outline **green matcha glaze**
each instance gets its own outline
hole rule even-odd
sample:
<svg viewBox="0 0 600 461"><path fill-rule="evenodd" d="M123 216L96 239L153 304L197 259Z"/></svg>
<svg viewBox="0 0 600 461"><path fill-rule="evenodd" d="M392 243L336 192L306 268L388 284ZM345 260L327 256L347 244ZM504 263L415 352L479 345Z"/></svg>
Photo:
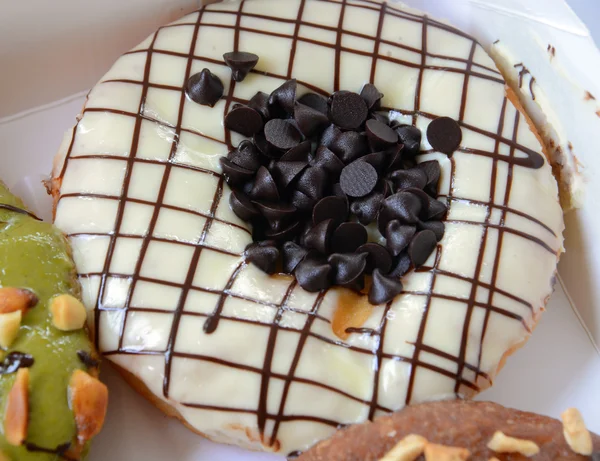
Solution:
<svg viewBox="0 0 600 461"><path fill-rule="evenodd" d="M91 353L92 347L85 331L63 332L53 327L49 310L49 300L56 295L66 293L79 297L79 289L69 247L63 235L53 225L36 220L28 215L0 208L0 287L14 287L31 289L38 297L40 302L24 315L18 336L8 351L0 352L0 360L7 352L18 351L32 355L35 361L30 370L29 402L30 408L28 433L26 442L50 450L76 439L76 428L73 413L69 407L68 396L68 384L74 369L87 370L76 354L80 350ZM16 447L9 445L4 438L4 411L7 397L17 373L0 375L0 450L13 461L46 461L63 459L55 454L31 451L24 446ZM24 208L23 203L9 192L5 185L0 181L0 203Z"/></svg>

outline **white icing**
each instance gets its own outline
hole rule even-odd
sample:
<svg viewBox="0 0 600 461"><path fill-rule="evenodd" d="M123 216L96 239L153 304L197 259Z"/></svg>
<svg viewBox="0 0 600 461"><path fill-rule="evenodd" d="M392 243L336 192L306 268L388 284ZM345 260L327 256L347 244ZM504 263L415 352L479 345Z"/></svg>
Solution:
<svg viewBox="0 0 600 461"><path fill-rule="evenodd" d="M503 353L524 340L551 290L551 280L562 245L562 212L558 203L556 182L547 163L536 170L458 150L451 159L436 152L422 156L441 160L440 195L453 197L439 254L430 256L427 266L437 264L437 272L412 272L403 278L405 292L388 307L374 307L363 327L385 332L383 336L356 333L343 340L334 335L331 323L343 292L334 288L322 298L296 287L289 293L290 278L270 277L253 266L241 266L243 249L252 238L228 207L229 188L225 184L218 204L219 156L226 154L223 123L224 99L211 109L181 98L188 58L160 54L160 50L188 54L199 13L194 13L159 32L119 60L89 95L86 112L59 152L55 176L63 175L55 222L70 236L88 310L99 306L99 347L109 358L135 375L157 396L173 406L193 428L219 441L285 453L304 449L333 433L335 424L360 422L369 417L372 401L376 407L375 416L413 402L470 393L490 381L474 373L475 368L493 378ZM300 0L252 0L244 3L240 26L290 36L282 38L241 30L239 48L261 55L257 71L235 87L234 96L247 100L257 91L270 92L290 76L328 92L334 91L335 44L341 4L306 0L293 66L288 74L290 51ZM414 110L460 118L465 64L474 42L434 24L428 26L427 52L459 59L426 56L426 64L459 70L423 70L419 108L414 105L423 45L421 19L394 11L384 16L381 44L374 83L385 95L383 105L397 109L397 116L412 124ZM505 88L490 59L478 45L474 48L472 70L499 82L471 75L463 118L463 148L494 152L496 140L471 128L497 133ZM223 79L226 95L231 92L230 71L221 62L222 53L233 50L236 0L209 6L201 19L190 73L206 67ZM508 139L539 153L540 146L521 115L507 102L498 154L511 156ZM347 1L342 29L375 37L381 6L372 1ZM358 91L369 79L373 58L344 51L340 61L340 89ZM278 322L273 359L268 374L262 375L270 330L282 302L288 306ZM268 382L264 436L261 441L256 413L262 383ZM342 46L372 53L375 40L343 34ZM202 329L228 287L217 329L209 335ZM152 84L142 105L140 101L148 47L155 43L148 74ZM415 124L425 132L431 118L426 114L415 114ZM465 368L459 367L464 324L469 324L464 351ZM510 177L512 182L504 224L501 209ZM168 345L173 321L179 321L178 336ZM489 206L491 178L495 170L494 207ZM247 14L289 18L291 22L278 22ZM108 273L102 275L112 241L114 245ZM168 397L162 392L165 372L170 374ZM117 225L119 199L125 199L123 217ZM277 444L268 444L278 418ZM160 204L156 202L162 181L167 185ZM190 278L192 287L182 299L185 280ZM310 43L302 38L327 42L331 47ZM139 142L133 140L138 112ZM168 372L164 351L172 351ZM406 66L391 62L389 58L407 60ZM484 250L476 281L478 255ZM423 348L416 348L421 328ZM299 333L306 327L311 333L305 338ZM497 254L499 237L503 240L501 254ZM540 220L547 228L518 213ZM319 417L333 425L309 420ZM131 169L126 158L135 155ZM144 259L138 261L145 240ZM134 114L116 114L107 108ZM143 277L132 282L134 272ZM309 314L315 305L318 316Z"/></svg>

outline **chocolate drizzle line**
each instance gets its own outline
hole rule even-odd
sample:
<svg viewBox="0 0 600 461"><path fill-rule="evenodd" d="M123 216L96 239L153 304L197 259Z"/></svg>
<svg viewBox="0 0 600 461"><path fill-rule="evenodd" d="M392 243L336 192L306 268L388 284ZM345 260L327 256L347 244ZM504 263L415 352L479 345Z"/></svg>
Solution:
<svg viewBox="0 0 600 461"><path fill-rule="evenodd" d="M523 85L524 76L529 74L530 78L529 85L529 89L532 99L535 100L536 98L533 88L533 86L536 80L530 72L528 68L523 65L523 63L517 63L513 67L519 70L519 81L518 85L521 89Z"/></svg>
<svg viewBox="0 0 600 461"><path fill-rule="evenodd" d="M200 9L195 21L164 26L157 31L147 49L134 50L126 54L146 54L143 80L121 79L100 82L141 86L141 98L137 113L107 108L86 108L84 112L113 113L136 120L132 142L128 157L94 154L74 155L75 129L61 174L62 178L70 161L89 159L112 159L126 162L126 174L120 196L93 194L65 194L58 199L84 197L119 201L114 231L107 234L93 233L70 234L70 237L98 235L109 236L110 242L102 272L81 274L81 277L100 277L100 289L95 309L95 341L99 344L99 323L102 312L124 312L117 349L104 351L104 355L144 355L165 356L163 395L169 397L173 359L177 358L204 361L261 375L261 384L256 409L214 406L195 402L180 402L186 407L209 411L255 414L263 443L278 448L277 435L282 424L291 421L307 421L334 427L344 423L310 415L285 413L292 383L300 383L322 389L369 407L369 418L392 410L379 404L380 371L386 361L405 362L411 369L405 402L411 403L418 370L425 369L455 380L455 393L461 394L464 389L479 390L479 379L490 381L490 377L481 370L481 348L477 364L468 363L466 356L470 317L475 307L486 309L480 347L485 337L491 313L514 319L528 329L525 317L493 304L495 294L502 295L523 306L524 314L533 310L531 303L496 286L503 235L507 233L526 239L553 253L554 249L545 242L521 231L505 227L506 219L513 214L528 220L556 237L549 227L534 217L511 207L509 203L514 167L539 168L545 163L540 154L516 143L520 117L517 111L511 140L503 136L505 110L508 103L505 98L497 132L490 132L464 122L470 78L477 78L504 84L499 72L473 61L477 45L474 39L460 31L427 17L405 12L389 4L366 0L347 1L319 0L340 6L338 27L315 24L302 19L308 0L301 0L295 19L285 19L246 12L243 0L238 11L219 10L217 5ZM291 39L290 58L285 76L257 69L252 72L285 81L293 77L294 62L299 41L335 50L334 89L340 89L341 61L344 52L371 58L370 82L374 85L379 59L419 70L413 111L387 107L413 118L413 124L420 117L431 120L439 116L421 110L421 90L425 71L440 70L464 75L464 81L459 120L460 126L495 141L494 153L462 147L455 155L479 155L493 160L492 185L488 203L454 195L455 157L451 159L450 192L444 196L450 208L456 202L487 206L485 222L447 221L452 224L482 226L482 253L490 228L499 234L491 283L479 280L482 258L474 277L467 277L439 268L443 252L443 243L437 246L433 267L420 267L419 272L432 274L428 289L422 292L408 291L403 293L425 297L425 308L411 357L385 352L385 332L391 303L384 307L378 328L349 328L347 332L372 336L374 348L352 346L343 341L319 335L313 328L316 323L331 322L318 312L327 292L321 292L308 312L290 307L289 301L297 285L292 279L280 303L276 304L250 298L231 291L237 277L246 267L241 258L223 290L201 288L193 285L196 268L204 249L235 257L241 256L205 244L213 221L221 222L249 232L247 228L215 217L225 186L222 177L213 171L179 163L175 159L179 136L184 133L210 140L231 147L230 133L226 132L221 140L182 126L186 94L182 87L152 83L150 77L153 54L161 54L187 59L185 83L195 61L224 66L222 61L194 54L200 27L234 29L234 50L239 49L241 32ZM204 329L197 334L213 334L221 320L268 329L268 340L262 367L255 367L210 356L178 352L175 347L179 326L184 316L205 318ZM150 241L181 243L152 236L161 207L204 217L207 221L197 242L188 244L195 249L184 283L177 283L144 277L140 272ZM373 357L374 367L372 397L364 400L335 387L296 375L308 339ZM425 344L424 336L431 305L436 299L467 303L469 313L463 329L459 356L454 356ZM173 168L184 168L219 178L209 214L163 204L169 176ZM110 269L117 239L135 237L121 232L126 202L154 206L152 217L133 275L113 273ZM129 312L155 313L174 316L165 351L143 351L122 346ZM128 194L133 168L136 162L160 165L165 169L156 203L130 198ZM182 289L175 311L130 305L137 282L151 282ZM142 121L169 129L174 139L168 160L162 161L137 158ZM471 40L470 56L466 59L433 54L427 50L428 29L433 27ZM178 119L174 125L153 118L143 111L150 88L178 92L180 97ZM422 24L422 50L381 38L386 16L396 17ZM224 303L229 297L245 300L274 311L273 321L263 322L233 317L223 313ZM345 13L348 8L361 8L379 13L376 38L343 28ZM156 39L163 29L194 26L192 42L188 53L156 49ZM286 373L275 373L272 368L279 331L298 333L298 342L291 365ZM131 280L124 309L104 306L106 285L109 278ZM468 300L435 292L436 281L440 276L471 283L473 288ZM218 301L211 313L188 312L184 309L189 293L193 291L218 294ZM245 16L295 25L293 35L289 35L244 27L241 21ZM302 37L299 30L303 25L336 32L335 44ZM508 164L507 186L503 204L495 203L495 187L499 161ZM381 44L420 54L420 64L378 54ZM272 378L284 380L284 389L276 412L268 412L267 399ZM373 52L355 50L342 45L345 35L373 40ZM421 351L456 363L456 372L433 365L420 358ZM203 22L205 10L214 14L235 15L235 26ZM300 330L281 323L285 311L306 315L304 326ZM231 81L225 97L225 114L233 103L248 102L235 96L236 83ZM332 91L298 80L299 84L318 94L327 95ZM476 301L477 286L489 290L487 303ZM427 65L428 58L446 59L448 67ZM490 222L493 209L501 211L500 224ZM499 155L499 145L510 147L510 156ZM463 377L463 370L473 372L475 379ZM462 67L452 67L453 62Z"/></svg>

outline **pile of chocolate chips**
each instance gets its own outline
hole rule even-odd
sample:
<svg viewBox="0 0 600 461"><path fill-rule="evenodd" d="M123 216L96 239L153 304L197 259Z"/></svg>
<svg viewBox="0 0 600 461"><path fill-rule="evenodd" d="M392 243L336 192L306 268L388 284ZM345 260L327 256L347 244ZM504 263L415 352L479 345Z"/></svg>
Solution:
<svg viewBox="0 0 600 461"><path fill-rule="evenodd" d="M420 151L421 131L413 126L390 122L386 115L379 112L382 95L372 84L365 85L360 94L340 90L327 98L311 92L297 99L297 82L291 79L270 94L259 92L245 105L234 105L225 118L225 127L248 137L220 161L225 177L232 190L230 205L237 216L252 224L254 242L246 248L246 258L266 273L294 274L299 284L308 291L315 292L337 285L360 291L365 289L365 275L372 275L368 296L369 302L376 305L388 302L403 290L400 277L413 267L424 264L444 234L445 205L436 199L440 168L438 161L429 161L417 164L415 158ZM450 154L460 143L460 129L454 120L444 118L436 120L430 138L437 136L436 145L448 141L456 146L442 146L439 150Z"/></svg>

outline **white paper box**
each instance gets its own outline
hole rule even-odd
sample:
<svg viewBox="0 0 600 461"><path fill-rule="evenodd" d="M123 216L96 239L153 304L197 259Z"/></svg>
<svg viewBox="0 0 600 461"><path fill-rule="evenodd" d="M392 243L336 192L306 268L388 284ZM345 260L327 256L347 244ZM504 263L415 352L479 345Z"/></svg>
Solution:
<svg viewBox="0 0 600 461"><path fill-rule="evenodd" d="M581 98L585 89L600 98L600 56L583 25L562 0L405 0L410 5L425 10L472 33L486 46L498 38L527 65L546 95L562 126L564 138L572 143L581 162L586 166L587 194L582 209L567 216L566 253L560 265L561 280L534 335L526 346L512 357L492 388L480 397L518 408L556 416L568 406L579 406L590 429L600 433L600 353L593 343L600 343L600 272L600 214L596 203L600 195L598 134L600 130L600 116L594 119L592 107ZM66 129L70 126L83 103L85 93L119 55L153 32L156 27L198 7L198 0L106 0L98 2L31 0L27 2L4 2L0 22L0 176L40 214L48 219L51 205L39 181L50 172L52 159ZM148 461L174 459L185 461L262 461L283 459L276 456L244 452L235 448L219 446L194 435L179 423L166 417L128 387L109 366L104 366L103 377L110 387L109 413L105 429L95 441L90 459L94 461ZM556 47L560 66L550 66L549 61L541 58L548 43ZM600 15L600 4L589 0L588 11Z"/></svg>

